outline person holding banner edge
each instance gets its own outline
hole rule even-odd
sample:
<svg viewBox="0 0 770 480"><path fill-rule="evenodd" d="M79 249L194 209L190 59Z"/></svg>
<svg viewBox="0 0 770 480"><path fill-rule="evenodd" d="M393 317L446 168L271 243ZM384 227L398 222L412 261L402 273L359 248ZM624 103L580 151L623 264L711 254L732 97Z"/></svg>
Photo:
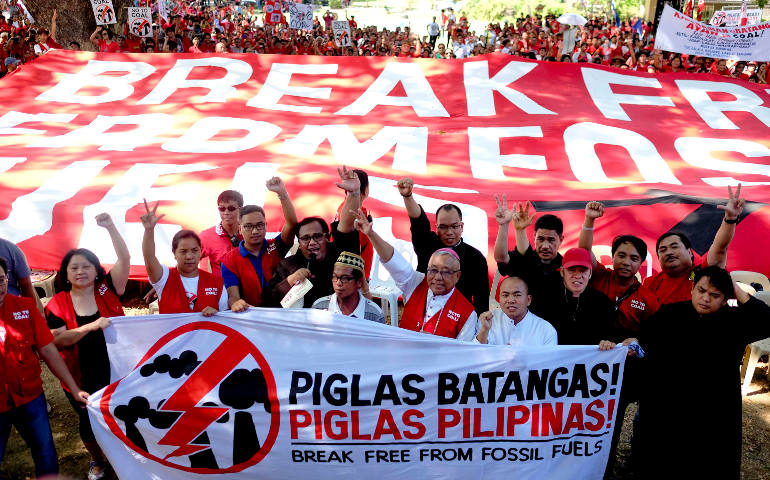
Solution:
<svg viewBox="0 0 770 480"><path fill-rule="evenodd" d="M729 272L720 266L711 265L695 271L690 300L662 305L656 314L642 325L638 341L645 351L638 428L643 478L705 478L740 479L742 438L742 408L739 365L747 344L770 336L770 306L742 290L731 278ZM698 346L704 354L698 357L698 368L688 370L687 380L694 385L707 386L708 391L699 402L688 403L687 408L679 408L671 394L682 390L682 371L670 366L682 363L682 344L674 339L687 338L688 343ZM738 307L728 306L728 300L735 298ZM629 337L622 344L627 345L638 340Z"/></svg>
<svg viewBox="0 0 770 480"><path fill-rule="evenodd" d="M108 214L102 213L96 217L97 224L108 231L118 258L110 271L106 273L97 256L88 249L71 249L62 260L56 279L58 293L46 305L47 323L54 337L54 342L76 382L88 391L96 392L110 383L110 366L105 339L102 330L110 326L110 318L125 315L119 297L125 292L130 266L130 254L127 246ZM79 418L79 433L85 447L91 456L88 476L89 480L97 480L104 477L107 464L102 451L95 439L87 413L69 387L62 383L66 396Z"/></svg>
<svg viewBox="0 0 770 480"><path fill-rule="evenodd" d="M372 224L360 209L355 214L355 228L367 236L381 259L382 264L390 274L403 293L405 303L399 326L408 330L468 341L472 341L476 334L478 317L472 305L456 287L461 275L461 265L460 258L454 250L446 247L436 250L428 261L426 275L417 271L388 243L372 229Z"/></svg>
<svg viewBox="0 0 770 480"><path fill-rule="evenodd" d="M172 252L177 262L176 267L169 268L159 262L155 254L154 230L158 222L164 215L157 216L158 201L151 211L145 199L144 203L146 212L141 216L144 232L142 247L148 278L158 297L159 310L161 314L199 312L205 317L213 316L217 311L227 310L228 304L228 296L225 290L222 278L198 268L201 256L201 240L195 232L183 229L176 233L172 240Z"/></svg>

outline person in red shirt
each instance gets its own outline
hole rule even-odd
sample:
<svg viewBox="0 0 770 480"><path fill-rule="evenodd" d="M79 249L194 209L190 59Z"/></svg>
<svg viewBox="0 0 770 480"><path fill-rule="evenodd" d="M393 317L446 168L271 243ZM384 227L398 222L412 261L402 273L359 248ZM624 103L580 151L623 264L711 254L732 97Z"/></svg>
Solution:
<svg viewBox="0 0 770 480"><path fill-rule="evenodd" d="M714 65L712 69L712 74L718 75L726 77L731 77L732 75L730 71L727 67L727 61L724 59L719 59Z"/></svg>
<svg viewBox="0 0 770 480"><path fill-rule="evenodd" d="M89 39L98 49L99 52L116 53L120 52L120 47L118 43L113 40L114 34L111 30L107 29L102 26L98 26Z"/></svg>
<svg viewBox="0 0 770 480"><path fill-rule="evenodd" d="M238 246L243 237L240 233L238 219L240 209L244 204L243 196L239 192L232 190L225 190L218 196L217 203L220 219L220 223L203 231L200 234L202 245L201 257L209 259L210 270L214 275L221 276L221 260L229 251Z"/></svg>
<svg viewBox="0 0 770 480"><path fill-rule="evenodd" d="M32 299L7 293L8 278L7 274L8 264L4 258L0 258L0 463L2 461L12 425L16 427L32 452L37 478L58 474L58 459L50 427L42 384L40 364L34 349L38 352L49 368L70 390L77 401L84 404L88 402L89 395L79 387L54 345L51 333Z"/></svg>
<svg viewBox="0 0 770 480"><path fill-rule="evenodd" d="M658 303L655 294L640 283L636 276L647 255L647 246L643 240L633 235L620 235L613 239L611 248L612 258L612 269L605 268L591 252L593 271L589 285L607 296L614 305L616 317L613 329L617 338L637 338L643 325L658 309ZM606 471L611 473L615 460L615 453L626 409L630 403L638 401L639 395L638 386L639 367L637 358L628 358L626 365L620 399L616 412L618 424L613 434L609 459ZM604 204L593 201L587 203L585 210L585 218L579 238L578 247L591 251L593 244L594 221L604 215Z"/></svg>
<svg viewBox="0 0 770 480"><path fill-rule="evenodd" d="M645 279L644 285L648 287L657 297L660 305L690 300L692 295L692 273L697 267L689 238L683 232L669 231L659 237L656 243L656 250L662 271ZM717 205L717 208L724 211L725 215L705 258L700 263L698 267L717 265L725 269L728 247L734 235L736 225L745 205L745 200L739 196L741 187L739 183L734 195L732 189L728 186L729 199L726 205Z"/></svg>

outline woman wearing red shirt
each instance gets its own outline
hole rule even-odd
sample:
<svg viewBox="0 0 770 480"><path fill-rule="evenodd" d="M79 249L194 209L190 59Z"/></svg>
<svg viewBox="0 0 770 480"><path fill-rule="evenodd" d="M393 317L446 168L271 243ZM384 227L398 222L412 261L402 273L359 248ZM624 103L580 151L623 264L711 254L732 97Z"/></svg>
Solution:
<svg viewBox="0 0 770 480"><path fill-rule="evenodd" d="M79 388L53 343L53 338L35 304L31 299L8 294L7 261L0 257L0 463L3 457L12 424L16 428L32 451L36 477L58 474L58 459L53 440L46 408L46 403L40 377L41 371L38 358L33 349L37 350L50 369L70 390L77 401L84 404L88 401L88 394Z"/></svg>
<svg viewBox="0 0 770 480"><path fill-rule="evenodd" d="M114 35L112 31L99 25L90 37L90 41L97 47L99 52L116 53L120 51L120 47L117 42L113 42Z"/></svg>

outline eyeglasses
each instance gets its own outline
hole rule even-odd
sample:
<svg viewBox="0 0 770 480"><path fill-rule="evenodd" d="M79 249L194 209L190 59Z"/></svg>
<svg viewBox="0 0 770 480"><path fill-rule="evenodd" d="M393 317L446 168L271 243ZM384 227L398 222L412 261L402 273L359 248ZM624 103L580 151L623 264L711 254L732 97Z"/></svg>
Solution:
<svg viewBox="0 0 770 480"><path fill-rule="evenodd" d="M344 275L338 276L334 274L333 274L331 278L332 278L332 283L341 282L342 284L346 284L354 280L354 277L350 275Z"/></svg>
<svg viewBox="0 0 770 480"><path fill-rule="evenodd" d="M235 211L239 208L231 205L226 207L224 206L218 206L218 209L221 213L222 212L226 211L231 212Z"/></svg>
<svg viewBox="0 0 770 480"><path fill-rule="evenodd" d="M446 225L441 224L437 225L437 230L443 231L452 230L457 230L461 228L462 228L463 224L461 223L454 223L456 224Z"/></svg>
<svg viewBox="0 0 770 480"><path fill-rule="evenodd" d="M298 238L300 242L306 244L310 242L312 240L318 243L319 243L324 239L326 238L326 234L322 233L314 233L316 234L309 235L305 235Z"/></svg>
<svg viewBox="0 0 770 480"><path fill-rule="evenodd" d="M244 231L265 230L266 226L266 222L259 222L255 224L245 224L241 225L241 226Z"/></svg>
<svg viewBox="0 0 770 480"><path fill-rule="evenodd" d="M452 275L460 271L461 270L439 270L435 268L429 268L426 272L428 276L434 276L439 275L444 279L446 280L448 278Z"/></svg>

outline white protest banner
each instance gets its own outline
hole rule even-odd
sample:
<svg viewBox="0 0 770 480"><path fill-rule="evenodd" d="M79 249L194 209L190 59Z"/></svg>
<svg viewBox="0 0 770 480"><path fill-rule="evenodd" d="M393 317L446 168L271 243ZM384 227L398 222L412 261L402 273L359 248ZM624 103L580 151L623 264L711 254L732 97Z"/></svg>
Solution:
<svg viewBox="0 0 770 480"><path fill-rule="evenodd" d="M312 5L292 2L288 2L289 8L290 24L290 28L300 30L313 30L313 18Z"/></svg>
<svg viewBox="0 0 770 480"><path fill-rule="evenodd" d="M252 309L244 313L222 312L208 319L196 314L117 317L105 332L113 384L92 394L89 414L96 438L120 479L246 479L431 478L452 479L547 478L553 480L601 478L608 458L627 347L600 352L596 346L567 346L525 349L467 343L310 309Z"/></svg>
<svg viewBox="0 0 770 480"><path fill-rule="evenodd" d="M654 48L663 50L722 59L765 61L770 60L770 22L761 23L756 25L731 27L718 27L698 22L665 4L655 42Z"/></svg>
<svg viewBox="0 0 770 480"><path fill-rule="evenodd" d="M91 0L93 10L97 25L104 25L115 24L117 20L114 8L111 0Z"/></svg>
<svg viewBox="0 0 770 480"><path fill-rule="evenodd" d="M152 20L151 9L148 7L128 7L128 18L127 20L129 32L136 36L145 37L152 37Z"/></svg>
<svg viewBox="0 0 770 480"><path fill-rule="evenodd" d="M157 3L157 10L159 15L163 20L168 21L168 13L166 4L166 0L158 0Z"/></svg>
<svg viewBox="0 0 770 480"><path fill-rule="evenodd" d="M348 20L332 20L332 27L335 41L337 46L344 47L352 46L351 37L350 26Z"/></svg>
<svg viewBox="0 0 770 480"><path fill-rule="evenodd" d="M710 25L719 26L736 26L739 24L740 10L719 10L715 12L710 21ZM762 12L761 9L749 9L747 12L748 25L755 25L761 23L761 16Z"/></svg>

